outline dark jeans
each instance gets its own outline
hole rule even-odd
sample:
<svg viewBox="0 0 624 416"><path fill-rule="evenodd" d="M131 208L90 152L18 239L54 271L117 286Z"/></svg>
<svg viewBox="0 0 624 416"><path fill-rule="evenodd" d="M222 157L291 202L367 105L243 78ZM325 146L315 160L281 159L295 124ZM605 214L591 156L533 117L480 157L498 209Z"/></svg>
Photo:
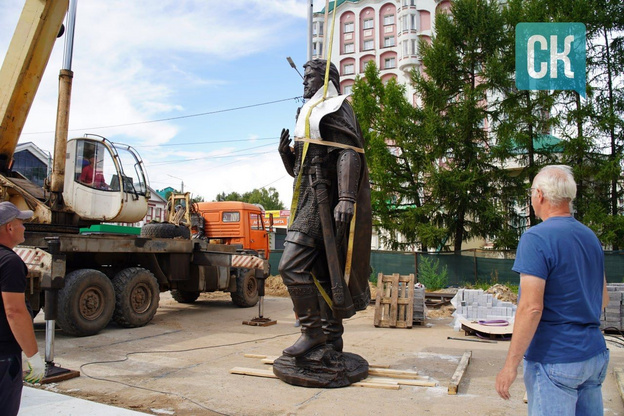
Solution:
<svg viewBox="0 0 624 416"><path fill-rule="evenodd" d="M21 354L17 355L0 355L0 414L8 416L13 416L17 415L19 410L23 383L22 378L22 363Z"/></svg>

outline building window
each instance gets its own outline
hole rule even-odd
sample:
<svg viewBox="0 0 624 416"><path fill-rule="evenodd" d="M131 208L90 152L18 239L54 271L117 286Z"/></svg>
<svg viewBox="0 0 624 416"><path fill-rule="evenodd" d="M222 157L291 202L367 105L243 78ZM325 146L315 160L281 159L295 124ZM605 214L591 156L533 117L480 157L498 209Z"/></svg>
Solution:
<svg viewBox="0 0 624 416"><path fill-rule="evenodd" d="M370 50L374 49L374 41L372 40L365 40L363 46L363 50Z"/></svg>
<svg viewBox="0 0 624 416"><path fill-rule="evenodd" d="M394 23L394 15L385 15L384 18L384 25L393 25Z"/></svg>
<svg viewBox="0 0 624 416"><path fill-rule="evenodd" d="M393 56L392 58L385 58L384 61L384 69L391 69L396 67L396 60Z"/></svg>
<svg viewBox="0 0 624 416"><path fill-rule="evenodd" d="M353 85L347 85L343 87L343 95L350 95L352 93Z"/></svg>
<svg viewBox="0 0 624 416"><path fill-rule="evenodd" d="M346 22L344 25L344 33L350 33L354 31L354 22Z"/></svg>
<svg viewBox="0 0 624 416"><path fill-rule="evenodd" d="M349 43L344 45L344 53L353 53L355 51L353 43Z"/></svg>
<svg viewBox="0 0 624 416"><path fill-rule="evenodd" d="M159 221L163 221L162 208L157 208L156 211L156 217Z"/></svg>
<svg viewBox="0 0 624 416"><path fill-rule="evenodd" d="M391 47L395 46L395 39L392 35L392 37L388 37L384 38L384 47Z"/></svg>
<svg viewBox="0 0 624 416"><path fill-rule="evenodd" d="M321 42L314 42L313 47L314 45L313 51L313 55L317 56L321 56L323 52L323 43Z"/></svg>
<svg viewBox="0 0 624 416"><path fill-rule="evenodd" d="M363 23L363 28L366 29L372 29L374 26L373 19L365 19Z"/></svg>
<svg viewBox="0 0 624 416"><path fill-rule="evenodd" d="M352 63L350 64L345 64L343 68L343 74L346 75L350 75L354 74L354 64Z"/></svg>

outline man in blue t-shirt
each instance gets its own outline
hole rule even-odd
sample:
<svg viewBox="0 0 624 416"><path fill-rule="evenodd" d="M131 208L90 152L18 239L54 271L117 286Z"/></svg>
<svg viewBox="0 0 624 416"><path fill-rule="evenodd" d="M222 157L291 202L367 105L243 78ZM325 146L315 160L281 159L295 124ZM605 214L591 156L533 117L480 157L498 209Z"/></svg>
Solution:
<svg viewBox="0 0 624 416"><path fill-rule="evenodd" d="M520 295L511 344L505 363L496 380L496 390L503 399L510 399L509 388L516 378L518 365L524 356L524 380L528 395L529 415L603 415L601 387L606 375L609 355L600 327L600 315L608 300L604 270L604 254L599 240L589 228L574 219L571 214L571 204L576 195L576 185L570 167L561 165L545 166L535 178L531 189L531 202L536 214L543 222L531 228L523 234L518 246L513 270L520 273Z"/></svg>
<svg viewBox="0 0 624 416"><path fill-rule="evenodd" d="M37 383L43 378L45 371L45 364L39 353L32 322L32 317L27 307L25 298L27 267L19 256L12 249L24 241L25 228L23 224L24 220L33 216L33 210L21 211L9 201L0 203L0 414L10 416L17 415L21 400L22 382L22 351L26 354L29 370L25 378L26 382Z"/></svg>

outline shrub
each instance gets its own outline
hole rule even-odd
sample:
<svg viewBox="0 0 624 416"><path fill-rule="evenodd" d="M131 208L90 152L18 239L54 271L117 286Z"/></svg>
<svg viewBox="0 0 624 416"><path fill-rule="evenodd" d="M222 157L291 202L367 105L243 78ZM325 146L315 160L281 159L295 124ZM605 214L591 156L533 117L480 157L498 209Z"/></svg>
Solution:
<svg viewBox="0 0 624 416"><path fill-rule="evenodd" d="M434 291L446 287L448 283L448 274L446 265L440 269L439 264L440 263L439 259L431 257L421 256L419 259L418 281L424 285L429 290Z"/></svg>

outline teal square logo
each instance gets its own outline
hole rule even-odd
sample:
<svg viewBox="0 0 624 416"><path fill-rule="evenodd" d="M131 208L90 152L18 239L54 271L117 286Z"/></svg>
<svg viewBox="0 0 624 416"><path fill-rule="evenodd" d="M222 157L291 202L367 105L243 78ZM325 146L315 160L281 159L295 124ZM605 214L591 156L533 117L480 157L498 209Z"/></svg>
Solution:
<svg viewBox="0 0 624 416"><path fill-rule="evenodd" d="M582 97L586 97L586 29L584 23L518 23L516 27L516 41L515 45L516 59L516 87L520 90L576 90Z"/></svg>

